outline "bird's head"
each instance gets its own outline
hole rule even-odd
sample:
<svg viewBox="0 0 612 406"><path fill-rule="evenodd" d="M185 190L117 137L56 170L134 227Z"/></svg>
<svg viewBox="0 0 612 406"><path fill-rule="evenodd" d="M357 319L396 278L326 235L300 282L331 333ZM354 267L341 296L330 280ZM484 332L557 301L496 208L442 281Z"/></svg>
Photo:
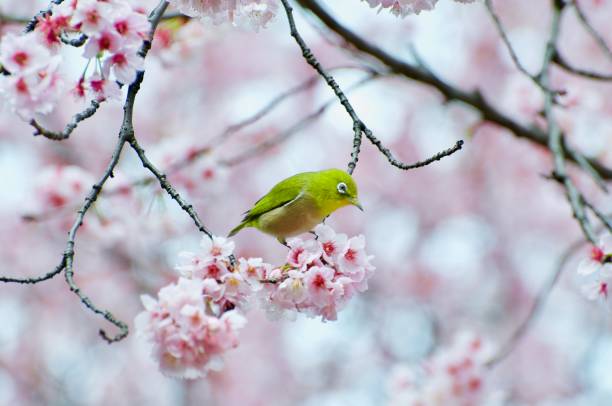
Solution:
<svg viewBox="0 0 612 406"><path fill-rule="evenodd" d="M330 169L318 172L321 186L324 188L325 201L326 211L331 212L341 207L348 205L353 205L363 210L358 198L358 191L356 183L348 173L339 169Z"/></svg>

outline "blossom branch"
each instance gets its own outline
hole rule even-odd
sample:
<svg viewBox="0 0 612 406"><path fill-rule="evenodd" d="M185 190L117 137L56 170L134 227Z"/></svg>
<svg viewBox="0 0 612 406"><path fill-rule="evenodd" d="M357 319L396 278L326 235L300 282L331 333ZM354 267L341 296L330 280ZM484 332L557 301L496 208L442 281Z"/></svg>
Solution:
<svg viewBox="0 0 612 406"><path fill-rule="evenodd" d="M100 179L92 187L85 199L69 232L66 248L60 265L53 271L39 278L24 279L6 278L0 279L3 282L28 283L37 283L51 278L64 270L65 279L71 291L76 294L84 305L94 313L102 316L109 322L117 327L119 331L115 336L109 336L104 329L99 331L102 338L109 343L120 341L127 336L129 331L126 323L118 319L109 311L98 308L81 290L74 280L74 268L73 264L75 252L76 236L78 231L82 224L87 213L99 196L106 182L113 174L114 170L118 163L123 149L127 141L134 139L133 118L133 111L135 99L144 77L144 72L140 71L137 75L135 81L129 86L125 103L123 119L118 140L106 169ZM162 0L149 16L151 27L149 39L144 41L139 54L145 57L151 47L151 41L160 19L168 6L168 1ZM54 3L58 4L62 0L58 0Z"/></svg>
<svg viewBox="0 0 612 406"><path fill-rule="evenodd" d="M126 143L134 140L133 115L134 103L144 77L144 72L140 71L137 75L135 81L129 86L125 104L123 109L124 113L118 141L108 166L101 179L94 185L83 206L79 211L77 218L70 231L65 255L66 267L65 277L70 288L80 299L85 306L95 313L101 315L108 321L113 324L119 329L119 333L111 338L102 328L99 332L102 338L109 343L120 341L128 335L129 331L127 324L117 319L113 314L106 310L101 310L94 305L89 298L82 293L79 287L75 284L73 276L74 272L72 266L76 233L81 225L87 211L98 197L105 183L112 174L119 160L120 155ZM149 38L143 42L140 52L144 59L150 49L153 36L160 19L168 6L168 1L162 0L149 16L151 27Z"/></svg>
<svg viewBox="0 0 612 406"><path fill-rule="evenodd" d="M363 38L343 25L330 14L315 0L297 0L300 5L311 12L326 26L342 38L350 45L359 51L372 57L387 67L393 72L415 81L432 87L438 90L447 101L459 101L468 105L480 112L483 120L496 124L508 130L518 137L523 138L542 146L548 146L548 136L546 132L534 126L526 126L516 121L496 108L487 101L478 90L469 92L465 91L446 82L439 78L428 69L410 64L394 56ZM596 160L588 159L591 166L605 179L612 179L612 169L605 166Z"/></svg>
<svg viewBox="0 0 612 406"><path fill-rule="evenodd" d="M556 285L565 266L569 260L586 242L582 239L575 242L569 246L558 260L553 273L548 280L543 286L533 302L526 316L516 328L507 341L485 365L489 367L493 367L497 365L513 352L522 338L524 337L543 308L555 285Z"/></svg>
<svg viewBox="0 0 612 406"><path fill-rule="evenodd" d="M262 108L246 118L228 126L224 130L209 141L206 146L200 147L191 152L188 157L177 162L168 168L166 175L171 175L198 161L203 156L211 152L213 148L217 148L225 142L233 135L242 129L260 120L282 102L292 96L313 86L319 77L316 75L274 97ZM234 157L220 161L219 165L233 166L245 159L249 159L270 148L283 142L321 116L337 99L333 98L322 105L314 112L306 116L287 129L272 138L261 143ZM364 78L347 88L348 92L382 76L383 74L373 69L367 67L346 65L332 68L332 70L347 69L357 69L364 70L369 73ZM24 221L37 222L52 218L63 208L57 208L38 214L25 214L21 217ZM131 183L131 186L142 186L150 184L158 179L154 176L146 176ZM121 189L108 191L104 190L100 193L104 196L108 196L121 193Z"/></svg>
<svg viewBox="0 0 612 406"><path fill-rule="evenodd" d="M101 104L96 100L92 100L89 106L81 112L76 114L61 132L55 132L47 130L43 127L34 119L30 120L30 125L34 127L36 131L34 132L34 136L41 135L49 139L58 141L68 139L72 133L77 127L79 123L93 116L97 111Z"/></svg>
<svg viewBox="0 0 612 406"><path fill-rule="evenodd" d="M297 29L293 15L293 9L288 0L281 0L288 19L291 36L293 37L300 48L303 56L307 63L313 67L333 91L353 121L353 130L354 134L351 158L348 165L348 173L352 174L357 165L362 141L362 134L364 134L387 158L391 165L404 170L417 168L426 165L449 155L461 149L463 142L457 142L454 147L437 154L433 157L423 161L412 164L405 164L396 159L392 154L373 133L358 116L350 102L340 87L335 80L322 66L316 58L299 33Z"/></svg>

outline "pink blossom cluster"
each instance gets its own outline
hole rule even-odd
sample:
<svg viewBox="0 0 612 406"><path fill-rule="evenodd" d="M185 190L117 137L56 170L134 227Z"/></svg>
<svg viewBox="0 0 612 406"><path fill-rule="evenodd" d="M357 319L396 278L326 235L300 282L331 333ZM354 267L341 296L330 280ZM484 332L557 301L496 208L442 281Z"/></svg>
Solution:
<svg viewBox="0 0 612 406"><path fill-rule="evenodd" d="M581 261L578 267L578 274L587 279L582 288L584 295L590 300L599 300L604 303L608 302L609 292L612 282L612 235L606 234L599 239L598 244L592 247L589 256Z"/></svg>
<svg viewBox="0 0 612 406"><path fill-rule="evenodd" d="M236 310L230 310L217 317L211 310L208 302L203 294L206 289L205 279L189 279L180 277L177 282L164 287L159 292L157 301L148 295L142 295L142 301L146 309L135 318L136 329L153 344L153 356L159 363L161 371L168 376L191 379L205 376L208 371L220 369L223 365L222 353L238 345L237 331L245 325L246 319Z"/></svg>
<svg viewBox="0 0 612 406"><path fill-rule="evenodd" d="M463 332L455 336L450 346L439 350L421 366L416 367L398 366L392 374L390 381L390 406L470 406L489 405L496 404L493 400L500 397L500 393L489 390L486 377L486 362L492 358L492 346L480 336L470 332Z"/></svg>
<svg viewBox="0 0 612 406"><path fill-rule="evenodd" d="M39 30L20 36L10 33L4 35L0 46L0 63L4 71L10 75L0 75L0 94L4 100L22 119L27 120L37 113L44 114L51 112L60 96L63 85L58 69L62 59L58 53L55 46L50 46L45 36Z"/></svg>
<svg viewBox="0 0 612 406"><path fill-rule="evenodd" d="M153 354L163 373L174 377L193 378L205 376L208 371L218 369L223 365L221 356L226 351L237 346L237 332L247 321L241 313L247 309L251 299L257 291L267 308L282 312L297 311L313 316L321 316L323 320L335 320L338 312L356 292L367 290L367 281L374 269L364 251L365 241L363 236L348 238L343 234L337 234L329 226L321 225L314 229L318 239L292 239L288 241L290 248L286 264L275 269L260 258L233 259L234 243L223 237L202 238L199 252L179 252L179 262L175 268L181 275L178 281L160 289L157 300L145 295L141 298L146 309L136 317L136 328L153 346Z"/></svg>
<svg viewBox="0 0 612 406"><path fill-rule="evenodd" d="M251 290L241 274L233 269L230 259L235 244L221 237L208 238L204 237L201 244L201 252L183 252L179 254L181 262L175 267L182 275L177 282L162 288L159 292L157 300L145 295L141 298L146 309L136 317L135 323L139 334L145 337L153 346L153 355L165 375L191 379L205 376L209 370L219 370L223 365L222 354L238 345L237 333L247 322L240 310Z"/></svg>
<svg viewBox="0 0 612 406"><path fill-rule="evenodd" d="M383 9L388 9L393 15L404 17L411 14L420 14L421 11L433 10L438 0L361 0L367 2L372 8L379 7L379 11ZM475 0L455 0L456 2L465 3L470 3Z"/></svg>
<svg viewBox="0 0 612 406"><path fill-rule="evenodd" d="M120 90L117 81L128 85L135 79L137 71L143 68L143 59L138 53L141 45L149 30L150 26L145 15L136 11L126 0L74 0L55 5L50 13L40 18L34 30L23 35L7 34L0 43L0 63L8 75L0 77L0 91L7 102L23 119L29 120L36 114L45 114L52 111L64 88L59 69L62 59L60 52L63 41L78 40L81 36L86 41L83 56L89 60L76 84L71 90L74 95L83 98L87 95L99 101L120 96ZM87 76L88 69L93 71ZM111 73L115 79L111 81Z"/></svg>
<svg viewBox="0 0 612 406"><path fill-rule="evenodd" d="M364 292L368 286L368 280L372 275L375 268L369 263L372 258L365 253L365 237L361 235L349 238L344 234L337 234L331 227L321 224L314 229L317 239L290 239L286 242L290 248L285 265L271 271L267 278L270 283L264 285L264 300L268 302L267 307L271 310L283 313L287 311L298 311L313 317L320 316L322 320L337 320L337 310L341 310L356 292Z"/></svg>
<svg viewBox="0 0 612 406"><path fill-rule="evenodd" d="M228 22L235 26L249 28L256 31L260 28L264 28L267 24L275 15L278 8L277 0L172 0L169 2L174 5L183 13L189 16L212 20L216 24L224 23Z"/></svg>
<svg viewBox="0 0 612 406"><path fill-rule="evenodd" d="M144 14L136 11L124 0L78 0L72 7L73 13L71 22L74 27L88 36L83 55L87 59L95 58L101 62L102 69L94 75L99 79L108 79L111 71L118 82L125 84L129 84L135 79L137 71L143 69L143 59L139 54L139 49L150 28L147 18ZM97 96L104 98L108 96L104 88L92 87Z"/></svg>

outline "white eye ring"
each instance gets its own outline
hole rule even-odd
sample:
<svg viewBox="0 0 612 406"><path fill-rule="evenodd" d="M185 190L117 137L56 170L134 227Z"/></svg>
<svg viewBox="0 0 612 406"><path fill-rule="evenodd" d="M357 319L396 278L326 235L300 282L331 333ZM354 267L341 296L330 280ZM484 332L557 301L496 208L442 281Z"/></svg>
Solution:
<svg viewBox="0 0 612 406"><path fill-rule="evenodd" d="M346 194L347 190L347 185L343 182L341 182L337 184L337 189L340 194Z"/></svg>

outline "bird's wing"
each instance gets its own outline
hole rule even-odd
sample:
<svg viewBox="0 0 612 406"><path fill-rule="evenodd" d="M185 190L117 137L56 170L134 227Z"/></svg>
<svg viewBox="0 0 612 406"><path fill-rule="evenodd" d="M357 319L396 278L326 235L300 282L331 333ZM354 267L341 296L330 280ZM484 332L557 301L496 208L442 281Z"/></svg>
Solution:
<svg viewBox="0 0 612 406"><path fill-rule="evenodd" d="M303 188L304 184L301 182L296 182L296 178L289 182L290 178L281 182L272 188L269 193L264 196L255 203L252 209L245 213L245 216L242 222L253 220L266 213L276 208L289 204L303 195Z"/></svg>

